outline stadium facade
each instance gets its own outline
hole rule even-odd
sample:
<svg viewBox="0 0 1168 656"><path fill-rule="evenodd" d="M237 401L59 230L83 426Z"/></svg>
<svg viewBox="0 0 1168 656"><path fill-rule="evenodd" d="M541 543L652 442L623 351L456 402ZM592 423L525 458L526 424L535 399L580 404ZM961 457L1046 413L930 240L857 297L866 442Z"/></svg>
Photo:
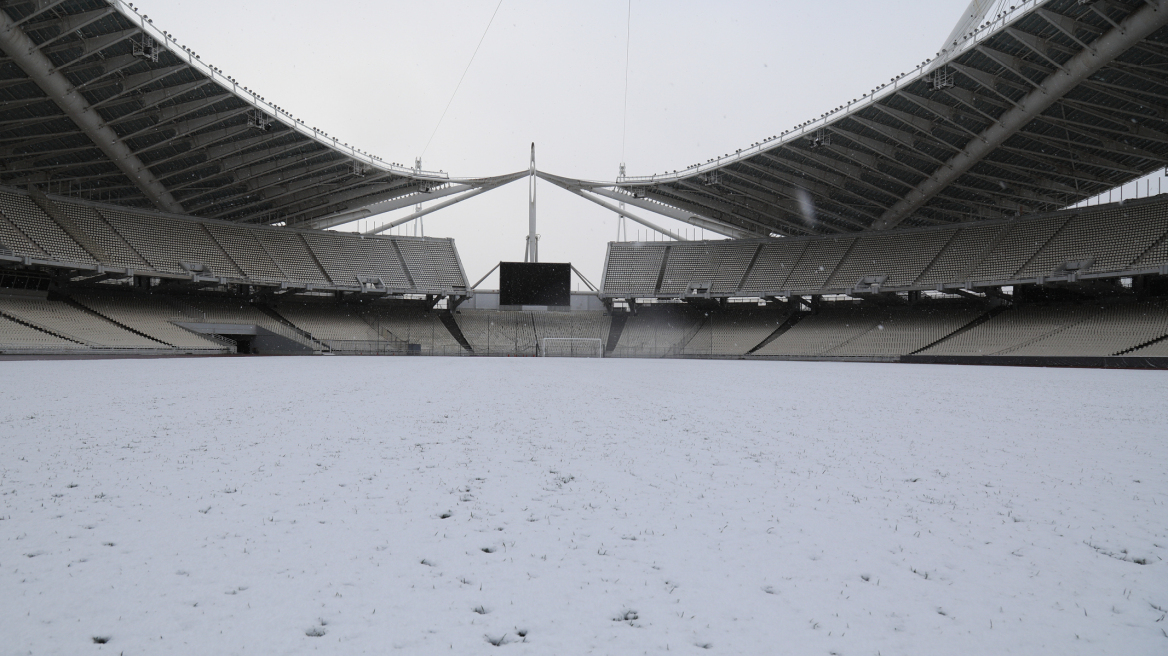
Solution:
<svg viewBox="0 0 1168 656"><path fill-rule="evenodd" d="M466 179L382 160L309 125L211 65L122 0L14 0L0 10L0 353L351 353L462 355L576 354L643 357L826 358L1163 366L1168 352L1168 196L1070 208L1164 168L1168 160L1168 0L1032 0L1015 4L975 1L935 57L809 122L684 169L605 182L535 170ZM610 243L600 286L561 307L508 307L467 280L453 240L334 232L326 228L440 199L426 213L529 176L536 176L669 236L668 241ZM654 216L669 217L728 237L699 243L657 226Z"/></svg>

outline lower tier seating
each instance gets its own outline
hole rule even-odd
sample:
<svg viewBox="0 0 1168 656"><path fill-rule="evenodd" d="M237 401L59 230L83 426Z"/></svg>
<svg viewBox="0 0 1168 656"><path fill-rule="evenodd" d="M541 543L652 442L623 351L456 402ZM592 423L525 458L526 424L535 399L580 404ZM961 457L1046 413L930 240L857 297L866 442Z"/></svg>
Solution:
<svg viewBox="0 0 1168 656"><path fill-rule="evenodd" d="M214 293L149 293L107 283L51 292L20 289L0 289L0 353L70 352L231 353L233 343L200 330L247 341L249 335L277 335L295 343L288 352L540 356L545 339L587 339L609 357L887 358L912 355L954 357L1002 356L1023 357L1168 357L1168 298L1112 297L1105 301L1047 302L1020 301L1016 306L996 306L964 299L930 299L911 305L879 305L870 301L820 302L814 311L790 303L701 305L666 301L641 305L616 317L605 311L555 312L429 309L419 302L347 302L335 298L311 297L272 304Z"/></svg>
<svg viewBox="0 0 1168 656"><path fill-rule="evenodd" d="M16 297L0 295L0 312L44 331L86 345L92 349L171 350L171 346L127 330L99 316L59 300L49 300L43 297Z"/></svg>

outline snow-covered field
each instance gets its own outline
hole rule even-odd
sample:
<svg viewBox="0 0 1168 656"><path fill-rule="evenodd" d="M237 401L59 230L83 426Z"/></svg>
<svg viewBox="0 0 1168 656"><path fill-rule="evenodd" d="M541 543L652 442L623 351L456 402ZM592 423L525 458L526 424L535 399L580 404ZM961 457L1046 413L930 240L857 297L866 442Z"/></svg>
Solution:
<svg viewBox="0 0 1168 656"><path fill-rule="evenodd" d="M1166 654L1168 643L1168 374L1157 372L788 362L310 357L18 362L0 364L0 654L285 654L289 653L630 654L665 652L743 654Z"/></svg>

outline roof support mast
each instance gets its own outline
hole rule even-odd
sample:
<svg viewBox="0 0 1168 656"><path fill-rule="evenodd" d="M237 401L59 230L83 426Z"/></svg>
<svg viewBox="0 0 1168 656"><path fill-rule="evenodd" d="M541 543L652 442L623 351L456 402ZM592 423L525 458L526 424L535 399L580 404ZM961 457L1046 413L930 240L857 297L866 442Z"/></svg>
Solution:
<svg viewBox="0 0 1168 656"><path fill-rule="evenodd" d="M525 262L538 262L538 242L539 236L536 231L536 182L535 145L533 142L531 148L531 157L529 171L529 234L527 238L527 245L525 257Z"/></svg>

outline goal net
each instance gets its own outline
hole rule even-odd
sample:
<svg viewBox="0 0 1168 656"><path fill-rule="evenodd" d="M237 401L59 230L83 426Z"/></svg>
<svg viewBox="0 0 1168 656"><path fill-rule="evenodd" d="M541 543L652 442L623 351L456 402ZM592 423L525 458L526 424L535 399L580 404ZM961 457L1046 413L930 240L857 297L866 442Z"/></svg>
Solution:
<svg viewBox="0 0 1168 656"><path fill-rule="evenodd" d="M603 347L602 340L598 338L545 338L541 339L540 357L603 357Z"/></svg>

